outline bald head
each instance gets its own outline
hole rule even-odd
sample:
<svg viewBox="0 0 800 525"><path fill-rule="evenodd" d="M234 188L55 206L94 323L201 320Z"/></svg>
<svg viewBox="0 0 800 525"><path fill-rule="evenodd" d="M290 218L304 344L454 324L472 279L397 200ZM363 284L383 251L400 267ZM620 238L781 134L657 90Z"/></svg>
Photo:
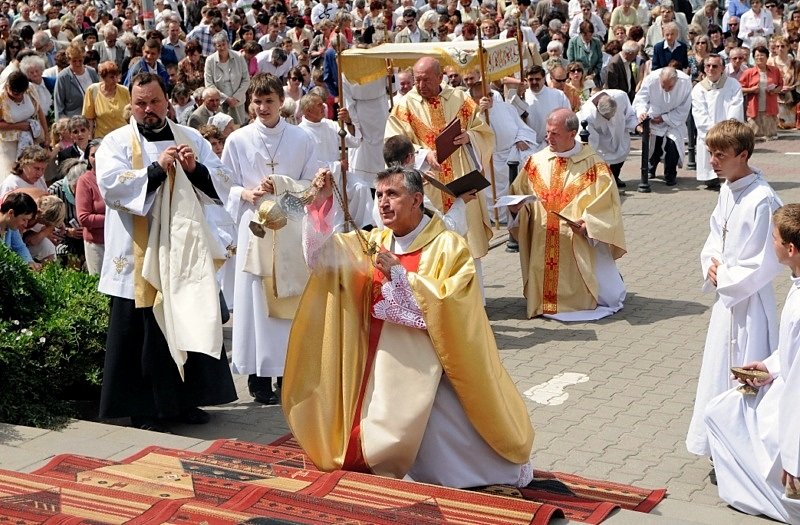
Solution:
<svg viewBox="0 0 800 525"><path fill-rule="evenodd" d="M441 91L442 72L438 61L431 57L423 57L418 60L413 67L414 82L417 90L420 96L427 99L431 99L437 97Z"/></svg>
<svg viewBox="0 0 800 525"><path fill-rule="evenodd" d="M575 134L578 129L578 120L576 115L570 109L560 108L551 113L547 119L546 134L546 139L552 152L565 152L571 150L575 145Z"/></svg>

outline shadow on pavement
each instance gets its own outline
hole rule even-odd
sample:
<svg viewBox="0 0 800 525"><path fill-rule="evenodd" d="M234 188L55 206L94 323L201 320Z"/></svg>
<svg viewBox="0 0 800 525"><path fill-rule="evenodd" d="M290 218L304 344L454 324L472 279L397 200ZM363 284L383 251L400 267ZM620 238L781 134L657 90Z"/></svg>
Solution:
<svg viewBox="0 0 800 525"><path fill-rule="evenodd" d="M530 349L536 345L558 341L594 341L598 339L595 330L573 328L563 329L567 324L556 321L550 321L556 327L550 328L535 326L523 328L515 326L496 324L492 325L498 348L502 351L512 349Z"/></svg>
<svg viewBox="0 0 800 525"><path fill-rule="evenodd" d="M698 302L647 297L634 293L628 292L623 309L612 316L599 320L595 324L602 325L625 319L630 325L646 325L666 319L704 314L710 307Z"/></svg>

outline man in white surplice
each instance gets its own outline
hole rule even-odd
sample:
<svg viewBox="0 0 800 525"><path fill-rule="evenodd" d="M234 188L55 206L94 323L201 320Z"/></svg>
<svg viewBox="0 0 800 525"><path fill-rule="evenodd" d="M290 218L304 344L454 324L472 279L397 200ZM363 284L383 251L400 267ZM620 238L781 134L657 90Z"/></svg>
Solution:
<svg viewBox="0 0 800 525"><path fill-rule="evenodd" d="M307 269L302 258L301 235L298 222L292 220L277 234L269 230L264 239L259 239L250 231L249 225L260 203L286 192L298 193L309 186L319 165L315 152L316 143L306 132L282 119L279 112L284 99L283 88L277 77L260 73L252 78L249 93L257 118L253 123L233 132L226 141L222 161L233 173L232 188L225 207L238 224L238 235L234 303L232 371L236 374L247 374L250 392L258 402L269 404L279 401L272 390L271 377L282 377L289 331L296 306L307 279ZM254 260L263 254L267 259ZM275 257L274 271L270 258ZM273 250L273 234L276 242Z"/></svg>
<svg viewBox="0 0 800 525"><path fill-rule="evenodd" d="M536 134L537 139L542 141L540 148L545 146L544 140L546 129L546 122L549 115L559 108L572 109L569 101L564 93L560 90L548 87L545 83L545 72L541 65L533 65L525 72L527 84L525 82L521 83L516 92L512 92L509 102L515 107L522 118Z"/></svg>
<svg viewBox="0 0 800 525"><path fill-rule="evenodd" d="M625 183L620 180L621 169L630 151L631 140L629 132L633 131L638 123L636 115L630 103L627 95L624 91L613 89L604 89L594 95L582 105L581 109L577 114L579 121L584 121L588 123L589 138L588 143L609 165L618 187L625 187Z"/></svg>
<svg viewBox="0 0 800 525"><path fill-rule="evenodd" d="M209 415L196 407L226 403L237 399L224 348L214 260L225 257L210 232L203 208L215 198L227 199L230 177L207 143L196 130L173 123L167 119L169 103L164 83L156 74L142 73L134 76L131 83L132 115L131 122L107 135L97 152L97 184L107 207L105 222L105 251L98 290L111 297L108 334L100 406L100 418L131 417L132 426L161 432L170 421L199 424L209 422Z"/></svg>
<svg viewBox="0 0 800 525"><path fill-rule="evenodd" d="M724 64L721 57L716 54L711 54L704 60L705 76L702 81L698 82L692 90L692 113L697 131L696 154L697 169L696 174L697 180L705 182L709 189L719 189L719 179L711 166L708 152L705 142L705 138L708 131L713 125L727 119L735 119L744 122L743 103L743 97L740 83L724 74Z"/></svg>
<svg viewBox="0 0 800 525"><path fill-rule="evenodd" d="M688 75L671 67L665 67L651 73L643 80L641 88L634 97L633 106L640 121L650 118L650 143L649 174L653 177L663 152L664 160L664 179L667 186L674 186L677 182L677 168L683 166L684 152L684 142L687 134L686 121L691 110L691 95L692 83Z"/></svg>
<svg viewBox="0 0 800 525"><path fill-rule="evenodd" d="M701 259L705 291L715 291L717 298L712 310L698 383L693 415L686 440L687 451L699 455L710 456L704 414L710 400L734 386L730 373L730 367L767 358L777 346L776 306L772 281L781 268L772 246L772 214L782 203L759 171L747 165L754 147L754 134L745 124L732 119L721 122L710 129L706 138L712 166L718 175L727 181L721 187L719 198L710 220L710 233L702 250Z"/></svg>
<svg viewBox="0 0 800 525"><path fill-rule="evenodd" d="M315 151L318 161L326 164L340 181L342 170L348 171L348 165L341 165L339 126L338 122L324 118L325 112L325 105L323 99L315 93L310 93L301 97L300 108L303 118L299 126L303 130L313 139L316 145ZM357 226L361 227L372 223L372 196L368 184L363 184L360 179L355 179L348 173L347 189L349 210ZM347 109L341 107L338 117L346 123L345 128L347 132L345 143L348 148L359 148L362 138L359 131L351 120Z"/></svg>
<svg viewBox="0 0 800 525"><path fill-rule="evenodd" d="M492 154L495 188L497 198L507 195L510 183L508 161L517 161L520 165L524 165L527 158L539 149L536 133L526 124L521 119L517 111L511 104L488 97L483 97L482 90L482 81L477 81L470 88L470 94L479 105L483 116L488 109L489 123L495 135L495 147ZM487 205L491 206L493 202L492 187L484 189L487 201ZM501 222L507 222L506 207L501 207L499 213Z"/></svg>
<svg viewBox="0 0 800 525"><path fill-rule="evenodd" d="M800 420L797 416L797 402L800 392L800 271L800 204L787 204L774 214L773 244L778 260L792 270L792 282L780 320L778 350L764 361L744 364L743 368L759 370L771 374L766 380L747 380L748 384L760 389L756 396L744 395L736 390L730 390L711 401L705 416L717 477L720 498L735 508L753 515L763 514L786 523L800 523L800 501L796 498L800 487ZM793 492L794 498L786 497Z"/></svg>
<svg viewBox="0 0 800 525"><path fill-rule="evenodd" d="M352 153L350 157L352 174L364 184L374 188L374 180L378 172L382 171L384 167L383 152L385 126L389 114L386 90L386 81L383 77L377 80L363 84L352 83L343 78L343 92L345 99L345 105L351 117L361 136L360 145Z"/></svg>

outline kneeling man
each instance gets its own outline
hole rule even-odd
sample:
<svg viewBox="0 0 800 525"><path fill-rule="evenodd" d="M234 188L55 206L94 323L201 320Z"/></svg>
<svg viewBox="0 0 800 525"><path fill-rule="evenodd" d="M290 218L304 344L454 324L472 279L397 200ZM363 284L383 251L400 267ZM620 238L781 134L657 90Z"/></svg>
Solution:
<svg viewBox="0 0 800 525"><path fill-rule="evenodd" d="M529 458L534 434L524 401L502 364L482 302L474 262L464 238L446 229L441 219L424 211L422 179L418 171L392 167L376 178L376 197L385 229L330 235L335 221L330 172L321 171L314 184L320 190L304 221L304 246L312 272L291 330L283 387L283 407L290 428L315 465L324 470L345 469L454 487L500 484L526 485L532 480Z"/></svg>
<svg viewBox="0 0 800 525"><path fill-rule="evenodd" d="M626 293L625 286L614 261L626 253L619 194L609 167L591 147L575 141L578 124L578 117L568 109L557 109L547 119L546 137L549 147L531 156L512 185L510 193L514 195L536 195L536 200L508 207L512 213L518 213L518 223L510 225L511 234L518 240L528 318L543 315L563 321L583 321L600 319L621 310Z"/></svg>

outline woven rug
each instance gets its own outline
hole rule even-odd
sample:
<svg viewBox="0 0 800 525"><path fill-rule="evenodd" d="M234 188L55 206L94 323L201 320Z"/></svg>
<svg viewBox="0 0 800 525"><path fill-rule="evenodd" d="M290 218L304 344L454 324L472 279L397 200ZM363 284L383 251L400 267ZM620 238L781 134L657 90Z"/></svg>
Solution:
<svg viewBox="0 0 800 525"><path fill-rule="evenodd" d="M590 518L589 523L598 523L619 504L632 505L636 488L626 497L589 508L588 499L561 494L553 505L544 498L536 502L542 490L528 489L500 494L509 487L490 487L480 491L465 491L341 471L326 473L316 470L292 439L283 439L280 444L265 445L221 439L201 453L152 446L120 462L73 455L59 455L44 467L31 474L0 470L0 515L15 523L34 524L44 523L221 524L235 523L280 524L344 523L349 524L423 524L444 523L483 524L545 524L567 511L575 520L578 514ZM592 487L588 480L577 479L572 487ZM638 497L639 505L648 497Z"/></svg>
<svg viewBox="0 0 800 525"><path fill-rule="evenodd" d="M615 510L619 508L638 512L649 513L661 501L666 497L666 489L646 489L606 481L594 480L571 474L534 470L535 481L526 488L518 488L505 485L497 485L475 488L475 492L497 495L541 503L559 508L568 519L593 524L599 524ZM293 451L308 461L301 448L292 435L288 434L272 443Z"/></svg>

